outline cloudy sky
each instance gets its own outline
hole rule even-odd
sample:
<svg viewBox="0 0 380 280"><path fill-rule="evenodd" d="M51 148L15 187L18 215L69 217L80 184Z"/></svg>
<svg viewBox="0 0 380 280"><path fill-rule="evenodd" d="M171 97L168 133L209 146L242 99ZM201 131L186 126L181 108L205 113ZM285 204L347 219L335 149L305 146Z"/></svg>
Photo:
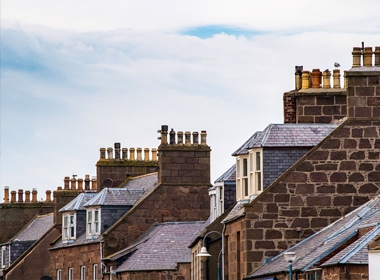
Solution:
<svg viewBox="0 0 380 280"><path fill-rule="evenodd" d="M380 46L380 4L379 0L367 1L291 1L272 0L260 1L199 1L83 0L79 1L25 0L2 0L1 6L1 188L8 185L11 190L37 188L41 199L46 189L54 190L63 184L63 177L75 174L82 178L85 174L96 175L95 164L99 158L99 147L112 147L115 142L120 142L122 147L158 147L157 131L163 123L177 131L208 131L208 143L212 149L212 181L235 163L231 153L256 131L263 130L269 123L283 123L282 94L294 88L294 65L303 65L305 70L333 68L334 61L339 61L342 70L351 68L351 47L360 46L363 40L366 46ZM3 193L1 189L0 198L2 202Z"/></svg>

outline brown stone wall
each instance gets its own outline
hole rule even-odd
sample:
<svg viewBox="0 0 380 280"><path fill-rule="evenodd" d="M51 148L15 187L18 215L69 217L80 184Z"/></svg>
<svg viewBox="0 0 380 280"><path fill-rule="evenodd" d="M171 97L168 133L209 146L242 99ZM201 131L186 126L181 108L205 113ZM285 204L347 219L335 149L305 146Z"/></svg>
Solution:
<svg viewBox="0 0 380 280"><path fill-rule="evenodd" d="M100 257L100 243L93 243L79 246L69 247L58 249L50 250L51 259L50 274L54 280L57 276L57 270L61 268L62 274L62 279L68 279L68 269L73 267L73 279L80 279L80 267L85 265L86 269L86 279L93 279L93 265L98 263L98 278L96 279L101 279L100 268L101 270Z"/></svg>
<svg viewBox="0 0 380 280"><path fill-rule="evenodd" d="M16 202L14 203L4 203L0 204L0 244L6 242L22 229L29 221L37 215L42 215L54 212L53 211L53 202L29 202L31 203L23 202Z"/></svg>
<svg viewBox="0 0 380 280"><path fill-rule="evenodd" d="M154 190L138 207L133 208L113 227L105 233L104 252L105 257L130 245L154 223L182 221L200 221L207 220L209 216L209 205L208 186L171 186L161 185ZM107 241L110 237L114 240L115 236L118 241L118 245L113 248L108 246Z"/></svg>
<svg viewBox="0 0 380 280"><path fill-rule="evenodd" d="M126 272L120 273L120 275L118 279L123 280L140 280L144 279L151 280L189 280L191 279L190 270L191 266L190 263L185 263L181 264L178 264L178 266L177 270L150 271Z"/></svg>
<svg viewBox="0 0 380 280"><path fill-rule="evenodd" d="M348 120L338 128L318 146L305 155L291 170L280 177L250 205L245 208L246 216L233 224L246 220L247 230L246 251L241 253L247 255L247 265L244 274L249 273L260 267L265 258L272 257L324 227L366 202L375 195L380 193L380 121L362 121ZM230 274L233 273L235 256L230 251L228 256L230 264ZM228 232L236 232L235 226L227 224ZM229 246L233 248L234 239L229 236ZM254 257L248 258L251 253Z"/></svg>
<svg viewBox="0 0 380 280"><path fill-rule="evenodd" d="M20 279L40 279L44 276L52 276L50 268L51 262L50 253L48 249L50 245L61 233L56 229L52 229L46 236L41 239L37 245L33 247L21 256L22 260L18 262L13 263L12 266L7 269L5 280Z"/></svg>
<svg viewBox="0 0 380 280"><path fill-rule="evenodd" d="M54 224L59 227L62 223L62 215L63 214L58 211L79 195L84 190L68 189L63 189L65 190L60 190L54 191L53 195L54 199Z"/></svg>
<svg viewBox="0 0 380 280"><path fill-rule="evenodd" d="M347 113L347 93L345 89L304 89L306 90L294 91L284 93L283 99L284 105L284 123L332 123L333 121L341 119L345 117Z"/></svg>
<svg viewBox="0 0 380 280"><path fill-rule="evenodd" d="M322 271L322 279L329 280L348 280L346 279L355 280L368 280L369 276L368 267L368 265L341 265L339 266L335 266L324 268Z"/></svg>
<svg viewBox="0 0 380 280"><path fill-rule="evenodd" d="M158 180L159 184L176 184L199 185L210 184L210 147L206 145L192 145L188 146L184 145L160 145L159 150L159 175Z"/></svg>

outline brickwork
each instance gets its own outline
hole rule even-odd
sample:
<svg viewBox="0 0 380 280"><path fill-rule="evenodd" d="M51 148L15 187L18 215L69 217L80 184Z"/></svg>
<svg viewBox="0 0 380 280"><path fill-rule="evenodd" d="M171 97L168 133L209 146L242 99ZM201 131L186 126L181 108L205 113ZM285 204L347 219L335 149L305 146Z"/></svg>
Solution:
<svg viewBox="0 0 380 280"><path fill-rule="evenodd" d="M157 188L136 208L132 208L110 231L105 233L104 251L105 255L109 255L130 245L154 223L182 221L201 221L206 220L209 216L209 205L208 186L184 186L162 185ZM111 248L108 244L108 240L114 240L118 240L118 246Z"/></svg>
<svg viewBox="0 0 380 280"><path fill-rule="evenodd" d="M95 243L80 246L66 247L66 248L50 250L51 260L51 274L53 279L57 279L57 270L61 270L62 275L62 279L68 279L68 269L73 267L73 279L80 279L80 270L81 266L86 266L86 279L93 279L93 265L96 264L98 265L98 274L97 279L101 279L100 268L101 268L100 259L100 241Z"/></svg>
<svg viewBox="0 0 380 280"><path fill-rule="evenodd" d="M330 123L343 118L346 116L347 104L347 94L346 89L307 89L296 92L293 91L285 93L283 97L284 101L284 123Z"/></svg>
<svg viewBox="0 0 380 280"><path fill-rule="evenodd" d="M31 220L37 215L42 215L54 212L53 211L53 202L43 202L33 202L25 203L27 202L4 203L0 204L0 244L6 242L14 236L18 232Z"/></svg>
<svg viewBox="0 0 380 280"><path fill-rule="evenodd" d="M336 266L324 268L322 271L322 279L327 280L344 280L348 279L353 280L367 280L369 279L368 270L368 265L342 265L340 266Z"/></svg>
<svg viewBox="0 0 380 280"><path fill-rule="evenodd" d="M114 185L109 185L106 187L117 187L128 178L156 172L158 164L157 159L157 153L156 149L146 149L136 148L138 149L130 148L129 150L126 148L120 149L120 143L115 143L114 148L107 148L107 158L106 156L106 148L100 148L100 160L96 163L97 169L97 180L98 192L107 184L109 184L106 179L112 179ZM144 151L144 157L142 156Z"/></svg>

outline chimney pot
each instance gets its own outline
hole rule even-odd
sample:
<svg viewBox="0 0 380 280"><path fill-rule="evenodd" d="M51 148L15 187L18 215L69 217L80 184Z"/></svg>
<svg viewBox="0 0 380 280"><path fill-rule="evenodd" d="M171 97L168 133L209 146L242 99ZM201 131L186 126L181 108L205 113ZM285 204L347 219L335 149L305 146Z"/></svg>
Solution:
<svg viewBox="0 0 380 280"><path fill-rule="evenodd" d="M51 190L47 190L46 193L46 202L51 202Z"/></svg>
<svg viewBox="0 0 380 280"><path fill-rule="evenodd" d="M313 69L312 74L311 72L312 78L312 88L319 88L321 87L322 77L320 69Z"/></svg>
<svg viewBox="0 0 380 280"><path fill-rule="evenodd" d="M354 47L353 50L352 54L353 58L353 61L352 68L359 67L361 66L361 60L362 52L362 48L360 47Z"/></svg>
<svg viewBox="0 0 380 280"><path fill-rule="evenodd" d="M380 46L376 46L378 47L375 47L374 56L375 54L375 60L374 65L380 67Z"/></svg>
<svg viewBox="0 0 380 280"><path fill-rule="evenodd" d="M192 137L193 135L193 144L196 145L199 143L198 139L199 133L197 132L193 132Z"/></svg>
<svg viewBox="0 0 380 280"><path fill-rule="evenodd" d="M107 153L108 159L113 159L113 148L112 147L108 147L107 149Z"/></svg>
<svg viewBox="0 0 380 280"><path fill-rule="evenodd" d="M115 159L120 159L120 151L121 151L120 147L120 143L116 143L114 144L115 152Z"/></svg>
<svg viewBox="0 0 380 280"><path fill-rule="evenodd" d="M300 90L302 87L302 76L303 66L295 66L295 88L296 90Z"/></svg>
<svg viewBox="0 0 380 280"><path fill-rule="evenodd" d="M128 148L122 148L122 158L124 159L128 159Z"/></svg>
<svg viewBox="0 0 380 280"><path fill-rule="evenodd" d="M333 72L333 76L334 84L333 88L341 88L340 83L340 70L338 69L334 69Z"/></svg>
<svg viewBox="0 0 380 280"><path fill-rule="evenodd" d="M25 202L29 203L30 201L30 191L28 190L26 191L25 192Z"/></svg>
<svg viewBox="0 0 380 280"><path fill-rule="evenodd" d="M372 65L372 58L373 54L372 47L366 47L364 48L363 59L363 65L366 67L371 67Z"/></svg>
<svg viewBox="0 0 380 280"><path fill-rule="evenodd" d="M152 148L152 161L157 161L157 149L156 148Z"/></svg>
<svg viewBox="0 0 380 280"><path fill-rule="evenodd" d="M307 89L309 88L310 80L310 72L306 70L305 69L302 73L302 89Z"/></svg>
<svg viewBox="0 0 380 280"><path fill-rule="evenodd" d="M201 130L201 145L206 145L207 143L206 139L207 137L207 133L204 129L202 132Z"/></svg>
<svg viewBox="0 0 380 280"><path fill-rule="evenodd" d="M5 186L4 189L4 202L7 203L9 202L9 186Z"/></svg>
<svg viewBox="0 0 380 280"><path fill-rule="evenodd" d="M142 159L142 148L137 148L136 152L137 150L137 160L141 161Z"/></svg>
<svg viewBox="0 0 380 280"><path fill-rule="evenodd" d="M11 202L16 202L16 191L11 191Z"/></svg>
<svg viewBox="0 0 380 280"><path fill-rule="evenodd" d="M327 88L325 89L331 88L331 73L328 69L323 72L323 88Z"/></svg>
<svg viewBox="0 0 380 280"><path fill-rule="evenodd" d="M177 141L179 145L183 145L183 132L182 131L178 131L177 136L178 140L177 138Z"/></svg>
<svg viewBox="0 0 380 280"><path fill-rule="evenodd" d="M175 139L175 131L172 129L174 128L172 128L169 134L170 136L170 143L171 145L176 144Z"/></svg>
<svg viewBox="0 0 380 280"><path fill-rule="evenodd" d="M18 192L18 202L23 202L23 189L19 189Z"/></svg>
<svg viewBox="0 0 380 280"><path fill-rule="evenodd" d="M70 177L68 177L68 176L64 178L64 189L68 190L69 189Z"/></svg>
<svg viewBox="0 0 380 280"><path fill-rule="evenodd" d="M168 144L167 142L168 126L166 125L162 125L161 128L161 144L165 145Z"/></svg>
<svg viewBox="0 0 380 280"><path fill-rule="evenodd" d="M76 178L74 177L72 177L71 182L71 190L76 190L77 189L76 182Z"/></svg>
<svg viewBox="0 0 380 280"><path fill-rule="evenodd" d="M135 160L135 148L131 148L129 149L130 151L130 158L128 159L132 160Z"/></svg>
<svg viewBox="0 0 380 280"><path fill-rule="evenodd" d="M93 177L91 181L92 184L91 189L96 191L97 189L97 181L96 177Z"/></svg>
<svg viewBox="0 0 380 280"><path fill-rule="evenodd" d="M83 179L82 178L78 178L77 182L78 180L78 190L83 190Z"/></svg>
<svg viewBox="0 0 380 280"><path fill-rule="evenodd" d="M144 161L149 161L150 160L150 156L149 155L150 149L148 148L144 148Z"/></svg>
<svg viewBox="0 0 380 280"><path fill-rule="evenodd" d="M90 190L90 176L91 175L87 174L85 176L85 190Z"/></svg>
<svg viewBox="0 0 380 280"><path fill-rule="evenodd" d="M190 131L186 131L185 134L185 145L191 145L191 139L190 141L191 133Z"/></svg>
<svg viewBox="0 0 380 280"><path fill-rule="evenodd" d="M35 202L33 203L37 202L37 190L38 189L34 188L32 190L32 202Z"/></svg>
<svg viewBox="0 0 380 280"><path fill-rule="evenodd" d="M106 149L104 148L100 148L100 159L105 159L106 158L105 153L106 155Z"/></svg>

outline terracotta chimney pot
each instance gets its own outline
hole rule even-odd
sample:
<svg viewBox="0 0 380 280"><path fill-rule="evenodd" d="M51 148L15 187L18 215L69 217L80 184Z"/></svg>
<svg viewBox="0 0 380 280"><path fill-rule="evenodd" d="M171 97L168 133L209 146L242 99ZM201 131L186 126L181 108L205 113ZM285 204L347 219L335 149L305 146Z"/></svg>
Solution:
<svg viewBox="0 0 380 280"><path fill-rule="evenodd" d="M150 150L149 148L144 148L144 161L149 161L150 159L150 154L149 156Z"/></svg>
<svg viewBox="0 0 380 280"><path fill-rule="evenodd" d="M333 72L333 76L334 84L333 88L341 88L340 83L340 70L338 69L334 69Z"/></svg>
<svg viewBox="0 0 380 280"><path fill-rule="evenodd" d="M201 145L207 145L207 132L203 130L202 132L201 130Z"/></svg>
<svg viewBox="0 0 380 280"><path fill-rule="evenodd" d="M11 202L16 202L16 193L18 192L14 191L11 191Z"/></svg>
<svg viewBox="0 0 380 280"><path fill-rule="evenodd" d="M26 191L25 192L25 202L29 203L30 201L30 191L28 190Z"/></svg>
<svg viewBox="0 0 380 280"><path fill-rule="evenodd" d="M64 189L67 190L71 188L69 186L70 182L70 176L69 178L68 176L64 178Z"/></svg>
<svg viewBox="0 0 380 280"><path fill-rule="evenodd" d="M35 202L33 203L37 202L37 190L38 189L34 188L32 190L32 202Z"/></svg>
<svg viewBox="0 0 380 280"><path fill-rule="evenodd" d="M46 193L46 202L51 202L51 190L47 190Z"/></svg>
<svg viewBox="0 0 380 280"><path fill-rule="evenodd" d="M23 189L19 189L18 192L18 202L23 202Z"/></svg>
<svg viewBox="0 0 380 280"><path fill-rule="evenodd" d="M152 148L152 161L157 161L157 149L156 148Z"/></svg>
<svg viewBox="0 0 380 280"><path fill-rule="evenodd" d="M327 88L325 89L331 88L331 72L329 70L325 70L322 75L323 77L323 88Z"/></svg>
<svg viewBox="0 0 380 280"><path fill-rule="evenodd" d="M375 47L374 56L375 54L375 60L374 65L380 67L380 46L376 46L378 47Z"/></svg>
<svg viewBox="0 0 380 280"><path fill-rule="evenodd" d="M7 203L9 202L9 186L5 186L4 189L4 202Z"/></svg>
<svg viewBox="0 0 380 280"><path fill-rule="evenodd" d="M78 181L78 190L83 190L83 179L82 178L78 178L77 183Z"/></svg>
<svg viewBox="0 0 380 280"><path fill-rule="evenodd" d="M130 156L129 160L135 160L135 148L131 148L129 149L130 151Z"/></svg>
<svg viewBox="0 0 380 280"><path fill-rule="evenodd" d="M302 72L302 89L307 89L309 88L310 80L310 72L306 70Z"/></svg>
<svg viewBox="0 0 380 280"><path fill-rule="evenodd" d="M321 73L320 69L313 69L312 74L311 72L312 78L312 88L321 88L322 77L322 73Z"/></svg>
<svg viewBox="0 0 380 280"><path fill-rule="evenodd" d="M355 67L359 67L361 66L361 62L362 50L360 47L354 47L353 50L352 54L353 56L353 63L352 65L353 69Z"/></svg>
<svg viewBox="0 0 380 280"><path fill-rule="evenodd" d="M373 54L372 47L366 47L364 48L363 61L363 66L368 67L374 66L372 64L372 58Z"/></svg>

